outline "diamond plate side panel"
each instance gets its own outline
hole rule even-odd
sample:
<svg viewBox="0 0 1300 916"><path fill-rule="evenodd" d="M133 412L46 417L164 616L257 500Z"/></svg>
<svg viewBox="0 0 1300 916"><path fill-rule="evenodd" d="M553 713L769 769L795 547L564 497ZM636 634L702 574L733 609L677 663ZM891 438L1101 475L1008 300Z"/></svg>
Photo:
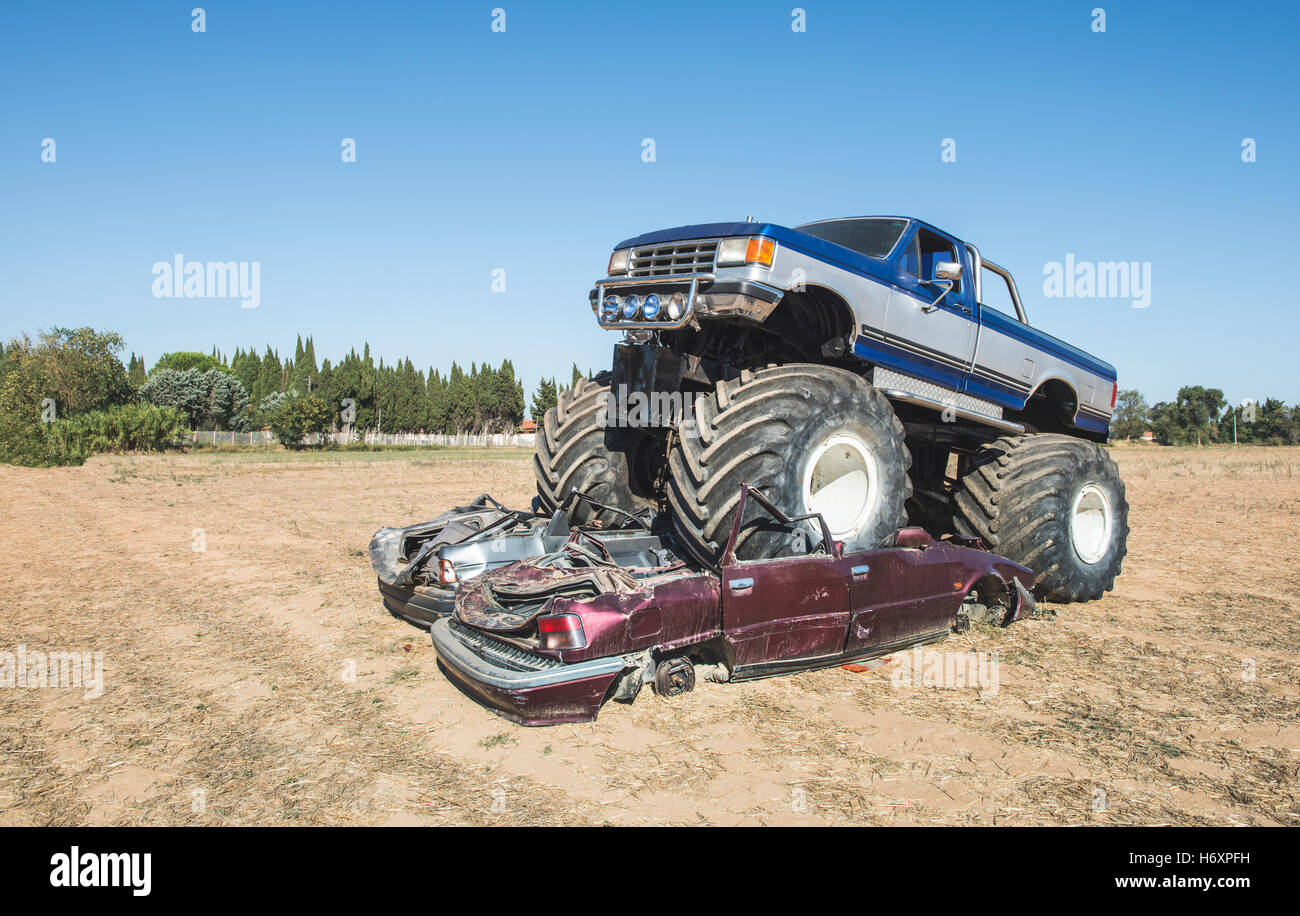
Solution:
<svg viewBox="0 0 1300 916"><path fill-rule="evenodd" d="M880 367L874 367L871 381L875 387L882 389L895 389L996 419L1003 419L1003 408L991 402L962 393L955 392L936 384Z"/></svg>

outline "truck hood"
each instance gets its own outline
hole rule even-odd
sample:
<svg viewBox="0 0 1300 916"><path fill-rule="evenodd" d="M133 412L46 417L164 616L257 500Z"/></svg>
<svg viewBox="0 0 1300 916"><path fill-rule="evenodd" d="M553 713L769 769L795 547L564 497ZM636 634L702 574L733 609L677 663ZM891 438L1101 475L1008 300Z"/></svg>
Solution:
<svg viewBox="0 0 1300 916"><path fill-rule="evenodd" d="M770 238L783 245L831 264L887 284L893 284L896 278L892 275L886 261L869 257L845 247L785 226L763 222L723 222L690 225L655 231L621 241L614 248L619 249L697 239L736 236L759 236Z"/></svg>
<svg viewBox="0 0 1300 916"><path fill-rule="evenodd" d="M693 239L735 236L772 235L778 232L788 232L793 231L774 223L740 222L725 222L689 225L655 231L624 240L616 245L616 249Z"/></svg>

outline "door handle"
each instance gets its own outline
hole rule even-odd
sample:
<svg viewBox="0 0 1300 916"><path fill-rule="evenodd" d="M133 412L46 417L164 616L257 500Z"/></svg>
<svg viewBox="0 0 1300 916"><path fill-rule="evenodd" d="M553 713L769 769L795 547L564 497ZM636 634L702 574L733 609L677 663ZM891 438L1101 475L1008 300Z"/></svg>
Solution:
<svg viewBox="0 0 1300 916"><path fill-rule="evenodd" d="M851 572L852 576L856 578L867 575L870 569L869 565L861 565L852 567Z"/></svg>
<svg viewBox="0 0 1300 916"><path fill-rule="evenodd" d="M753 586L753 579L751 578L732 579L729 584L730 589L734 591L739 591L748 589Z"/></svg>

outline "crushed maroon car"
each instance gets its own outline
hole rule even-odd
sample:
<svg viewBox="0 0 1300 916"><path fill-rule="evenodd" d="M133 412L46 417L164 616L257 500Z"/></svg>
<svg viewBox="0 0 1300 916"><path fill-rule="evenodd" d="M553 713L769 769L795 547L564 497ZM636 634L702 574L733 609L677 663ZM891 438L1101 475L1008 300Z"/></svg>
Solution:
<svg viewBox="0 0 1300 916"><path fill-rule="evenodd" d="M787 517L758 490L743 485L726 547L716 570L678 562L665 566L620 566L597 532L576 528L560 550L489 571L460 585L452 614L432 624L432 637L443 672L463 691L503 717L527 726L592 721L608 699L630 702L647 683L660 695L672 696L691 690L698 679L721 682L757 678L866 660L936 641L977 621L1004 625L1036 613L1031 569L984 550L976 539L935 540L921 528L903 528L887 547L845 555L819 514ZM734 548L750 529L776 526L793 533L804 552L770 559L737 561Z"/></svg>

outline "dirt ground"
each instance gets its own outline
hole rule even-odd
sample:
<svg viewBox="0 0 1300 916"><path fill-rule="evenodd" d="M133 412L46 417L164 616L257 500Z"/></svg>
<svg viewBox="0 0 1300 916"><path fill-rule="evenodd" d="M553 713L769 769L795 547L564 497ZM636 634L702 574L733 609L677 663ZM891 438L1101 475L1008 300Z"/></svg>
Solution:
<svg viewBox="0 0 1300 916"><path fill-rule="evenodd" d="M37 470L0 467L1 650L103 652L103 693L89 699L82 688L0 687L0 824L1300 824L1300 659L1296 645L1300 621L1300 448L1174 449L1116 448L1132 506L1130 555L1115 591L1097 603L1059 606L1059 618L978 629L939 644L940 651L999 653L997 691L894 684L903 658L864 673L838 668L745 684L700 684L692 694L666 701L645 690L633 705L608 704L597 723L525 730L492 715L444 681L427 634L386 614L378 598L366 548L376 527L420 521L484 491L521 506L531 497L529 455L515 450L314 455L210 453L99 457L80 468Z"/></svg>

